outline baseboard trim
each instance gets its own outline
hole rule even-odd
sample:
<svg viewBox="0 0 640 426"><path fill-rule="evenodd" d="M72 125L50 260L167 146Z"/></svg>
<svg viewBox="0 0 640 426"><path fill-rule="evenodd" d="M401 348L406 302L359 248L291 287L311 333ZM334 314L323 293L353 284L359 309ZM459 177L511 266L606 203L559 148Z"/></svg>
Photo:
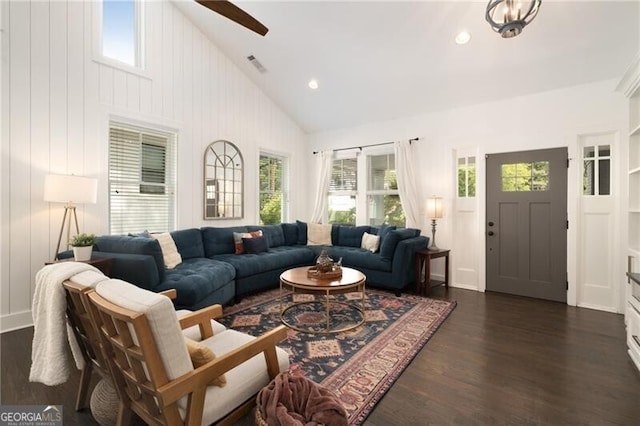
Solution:
<svg viewBox="0 0 640 426"><path fill-rule="evenodd" d="M480 291L477 286L470 285L464 284L454 283L450 283L449 286L452 287L475 291Z"/></svg>
<svg viewBox="0 0 640 426"><path fill-rule="evenodd" d="M3 333L21 329L33 326L33 319L31 310L24 311L12 314L4 315L0 317L0 333Z"/></svg>
<svg viewBox="0 0 640 426"><path fill-rule="evenodd" d="M581 303L580 303L576 306L582 308L586 308L596 310L613 313L617 314L621 313L614 308L596 305Z"/></svg>

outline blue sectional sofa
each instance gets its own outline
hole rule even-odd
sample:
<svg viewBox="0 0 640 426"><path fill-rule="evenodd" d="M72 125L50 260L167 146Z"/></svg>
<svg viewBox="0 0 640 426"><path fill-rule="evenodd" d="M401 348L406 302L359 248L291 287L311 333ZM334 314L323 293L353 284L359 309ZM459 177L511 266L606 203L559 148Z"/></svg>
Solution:
<svg viewBox="0 0 640 426"><path fill-rule="evenodd" d="M278 286L280 273L294 267L312 265L322 249L326 249L333 259L342 258L343 265L360 270L367 276L367 285L394 291L397 295L406 287L415 282L414 260L416 251L427 247L429 239L420 235L420 230L408 228L333 225L331 232L332 246L307 246L307 225L302 222L261 226L207 227L172 231L171 235L182 258L182 262L173 269L165 269L162 251L157 240L143 236L99 236L95 248L97 256L107 256L113 258L111 275L152 291L177 290L176 308L196 309L216 303L227 304L246 295ZM268 245L268 251L253 254L235 254L233 233L245 233L261 230ZM360 248L363 232L381 235L380 249L375 253Z"/></svg>

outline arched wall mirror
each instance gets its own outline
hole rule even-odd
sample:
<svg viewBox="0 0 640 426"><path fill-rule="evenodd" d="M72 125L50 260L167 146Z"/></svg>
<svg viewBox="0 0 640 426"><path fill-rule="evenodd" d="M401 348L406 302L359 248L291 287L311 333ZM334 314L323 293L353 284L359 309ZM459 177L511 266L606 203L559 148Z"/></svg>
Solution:
<svg viewBox="0 0 640 426"><path fill-rule="evenodd" d="M210 144L205 151L204 160L204 219L230 219L243 218L244 209L243 184L243 158L238 148L231 142L224 140L219 140Z"/></svg>

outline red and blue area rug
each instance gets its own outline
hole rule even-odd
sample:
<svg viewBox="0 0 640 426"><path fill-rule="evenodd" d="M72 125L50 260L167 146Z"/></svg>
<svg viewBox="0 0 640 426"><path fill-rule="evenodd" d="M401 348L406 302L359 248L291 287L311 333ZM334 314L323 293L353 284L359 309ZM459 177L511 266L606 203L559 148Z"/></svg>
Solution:
<svg viewBox="0 0 640 426"><path fill-rule="evenodd" d="M366 294L366 323L352 330L334 334L314 334L288 329L288 339L278 345L289 353L292 374L305 376L333 391L340 399L347 411L350 425L360 425L391 386L454 309L456 302L406 295L398 298L392 293L367 289ZM281 324L280 317L281 301L277 289L246 298L236 305L225 308L225 314L219 321L228 327L253 335L258 335ZM341 328L360 321L359 312L343 303L360 304L360 294L350 293L331 297L338 302L330 305L331 327ZM326 316L320 303L297 305L287 311L287 320L304 328L319 329L326 325ZM282 301L286 306L294 302L309 301L318 296L286 292Z"/></svg>

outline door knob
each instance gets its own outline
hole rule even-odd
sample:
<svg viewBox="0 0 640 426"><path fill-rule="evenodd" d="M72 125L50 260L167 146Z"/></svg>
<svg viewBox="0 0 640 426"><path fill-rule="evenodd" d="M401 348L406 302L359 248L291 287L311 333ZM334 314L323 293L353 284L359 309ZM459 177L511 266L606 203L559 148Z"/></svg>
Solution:
<svg viewBox="0 0 640 426"><path fill-rule="evenodd" d="M488 234L489 236L493 236L494 234L494 232L493 231L489 231Z"/></svg>

